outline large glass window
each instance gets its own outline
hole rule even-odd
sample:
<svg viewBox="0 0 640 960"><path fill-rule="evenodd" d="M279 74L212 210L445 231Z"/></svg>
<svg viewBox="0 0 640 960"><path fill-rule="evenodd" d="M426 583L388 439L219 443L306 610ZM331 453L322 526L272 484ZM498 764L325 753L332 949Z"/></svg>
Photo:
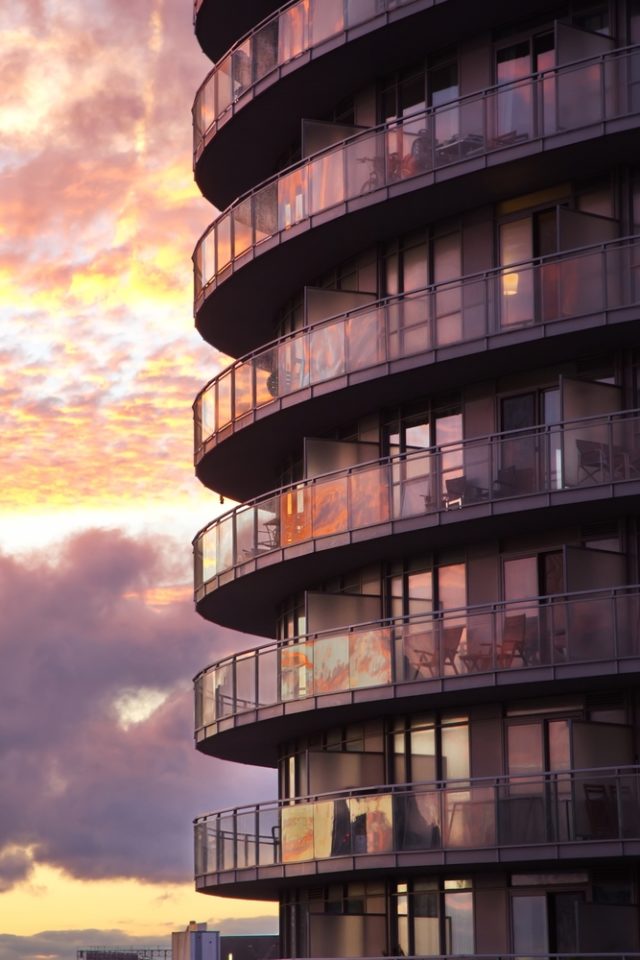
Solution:
<svg viewBox="0 0 640 960"><path fill-rule="evenodd" d="M423 782L465 779L469 777L470 765L469 725L467 715L444 714L439 718L428 716L416 716L395 721L391 737L393 753L392 775L397 782Z"/></svg>
<svg viewBox="0 0 640 960"><path fill-rule="evenodd" d="M496 83L506 89L497 91L495 99L495 126L494 137L497 145L506 145L533 137L535 127L533 87L531 80L532 74L550 69L555 65L554 33L546 33L496 49ZM552 77L544 79L542 87L544 116L544 128L550 132L555 126L555 112L554 81Z"/></svg>
<svg viewBox="0 0 640 960"><path fill-rule="evenodd" d="M587 918L584 908L587 898L588 875L577 873L513 875L512 879L511 920L514 953L522 958L550 954L572 954L580 950L581 933L580 928ZM582 937L588 934L582 929Z"/></svg>
<svg viewBox="0 0 640 960"><path fill-rule="evenodd" d="M511 776L520 776L530 774L538 774L546 770L561 771L571 769L570 720L560 719L540 720L524 723L509 722L507 729L508 771Z"/></svg>
<svg viewBox="0 0 640 960"><path fill-rule="evenodd" d="M558 215L555 207L502 223L499 227L499 249L500 265L504 268L501 280L501 322L504 327L532 322L535 316L535 300L536 286L534 269L531 263L533 259L555 253L558 248ZM542 289L539 294L545 303L551 294L544 297L546 290Z"/></svg>
<svg viewBox="0 0 640 960"><path fill-rule="evenodd" d="M384 254L384 272L385 292L386 296L394 296L401 293L424 288L428 285L430 278L427 238L425 233L421 232L399 240L395 240L387 245Z"/></svg>
<svg viewBox="0 0 640 960"><path fill-rule="evenodd" d="M405 564L397 564L392 566L388 582L386 603L389 616L396 617L416 616L422 613L430 613L434 608L444 611L465 607L467 603L466 564L462 562L432 566L429 560L416 559ZM447 623L454 621L447 618Z"/></svg>
<svg viewBox="0 0 640 960"><path fill-rule="evenodd" d="M532 957L546 954L548 947L547 922L547 903L546 896L539 894L535 895L526 895L514 897L512 901L512 913L513 941L514 953L521 957Z"/></svg>
<svg viewBox="0 0 640 960"><path fill-rule="evenodd" d="M499 491L502 496L520 495L534 492L539 488L546 469L552 486L562 483L560 450L561 436L559 431L541 431L535 428L556 425L560 419L560 388L555 386L544 390L532 391L503 398L500 403L500 429L508 435L500 442L499 463L497 478Z"/></svg>
<svg viewBox="0 0 640 960"><path fill-rule="evenodd" d="M397 936L390 950L390 955L423 956L436 956L445 954L472 955L474 951L474 906L471 879L448 879L443 881L417 879L410 882L397 883L392 899L392 916Z"/></svg>
<svg viewBox="0 0 640 960"><path fill-rule="evenodd" d="M445 947L445 953L456 955L472 955L474 951L474 923L473 896L470 880L452 880L444 880L444 915L446 940Z"/></svg>

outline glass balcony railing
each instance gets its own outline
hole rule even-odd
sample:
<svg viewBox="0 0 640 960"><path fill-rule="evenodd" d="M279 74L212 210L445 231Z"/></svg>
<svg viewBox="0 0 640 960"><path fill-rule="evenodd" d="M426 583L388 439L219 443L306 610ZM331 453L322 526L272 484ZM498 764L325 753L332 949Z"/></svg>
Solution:
<svg viewBox="0 0 640 960"><path fill-rule="evenodd" d="M296 544L408 518L418 517L498 501L640 479L640 411L634 410L466 440L353 467L347 470L307 479L240 506L216 519L197 535L194 542L196 600L201 599L203 586L219 575L270 552Z"/></svg>
<svg viewBox="0 0 640 960"><path fill-rule="evenodd" d="M635 237L554 255L535 262L524 262L376 302L331 318L276 341L231 365L205 386L194 403L195 451L197 458L204 444L218 431L267 404L305 388L382 364L537 324L546 324L640 303L640 238Z"/></svg>
<svg viewBox="0 0 640 960"><path fill-rule="evenodd" d="M195 821L195 869L197 877L228 870L372 854L391 854L409 851L469 851L503 847L634 839L640 837L640 779L638 766L557 772L519 777L372 787L316 797L252 805L214 814Z"/></svg>
<svg viewBox="0 0 640 960"><path fill-rule="evenodd" d="M385 13L411 4L415 0L295 0L288 3L264 20L240 40L233 47L213 68L197 92L193 108L194 142L194 153L197 160L206 142L244 94L274 71L328 40L356 26L361 26ZM196 2L195 11L197 15L200 3Z"/></svg>
<svg viewBox="0 0 640 960"><path fill-rule="evenodd" d="M450 610L412 618L374 622L271 643L228 657L202 671L195 679L195 723L197 732L223 719L263 707L314 698L320 696L392 684L409 684L433 679L544 666L609 661L640 656L640 586L559 596L550 596Z"/></svg>
<svg viewBox="0 0 640 960"><path fill-rule="evenodd" d="M366 131L324 151L283 172L242 197L218 217L199 240L194 252L195 304L198 311L210 285L227 278L234 261L259 248L261 243L321 212L374 191L454 164L558 133L567 133L640 111L640 86L633 81L640 71L640 46L613 51L598 57L547 71L516 83L501 85L432 110Z"/></svg>

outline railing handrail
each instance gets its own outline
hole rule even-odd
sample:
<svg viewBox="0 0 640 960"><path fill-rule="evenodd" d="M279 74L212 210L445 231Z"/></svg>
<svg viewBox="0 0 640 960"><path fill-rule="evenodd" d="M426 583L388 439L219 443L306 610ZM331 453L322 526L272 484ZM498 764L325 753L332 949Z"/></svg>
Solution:
<svg viewBox="0 0 640 960"><path fill-rule="evenodd" d="M528 77L481 87L477 90L459 97L447 104L440 105L410 116L419 116L423 113L430 113L448 106L466 101L474 97L481 97L498 88L506 88L523 85L530 77L543 77L562 68L576 67L588 62L603 58L614 52L623 52L634 48L635 44L628 44L622 47L613 48L595 55L580 58L540 70L533 71ZM287 9L301 3L301 0L290 0L275 11L268 15L246 32L213 64L196 91L191 111L195 114L200 96L209 83L220 71L222 67L243 45L272 21L277 21ZM345 25L343 29L325 37L317 44L311 44L299 51L293 56L275 62L274 66L264 74L254 80L220 112L216 114L210 125L202 133L201 141L205 140L207 132L218 120L225 113L246 93L284 65L299 58L306 52L334 37L351 29L350 25ZM361 26L380 17L380 11L359 21L351 26ZM411 6L408 1L405 6Z"/></svg>
<svg viewBox="0 0 640 960"><path fill-rule="evenodd" d="M241 503L215 518L198 531L192 541L192 547L207 532L241 510L259 506L272 498L281 497L302 489L307 489L321 481L333 478L346 477L369 468L379 467L459 450L485 443L494 443L519 437L539 436L563 432L568 426L596 423L610 424L618 420L631 419L640 415L640 408L633 408L609 413L605 413L513 430L480 435L391 456L382 457L356 464L348 468L316 475L272 490L255 498Z"/></svg>
<svg viewBox="0 0 640 960"><path fill-rule="evenodd" d="M217 382L232 371L287 342L291 342L344 318L378 309L382 309L391 304L419 298L424 295L436 294L440 289L461 286L468 283L499 278L508 272L538 267L591 254L600 251L604 252L616 246L632 245L633 241L640 241L640 234L631 234L622 237L531 258L479 271L448 280L430 284L424 287L376 299L324 318L316 323L311 323L274 339L233 361L206 383L197 394L192 407L195 409L201 397Z"/></svg>
<svg viewBox="0 0 640 960"><path fill-rule="evenodd" d="M220 56L213 65L198 88L196 92L192 109L193 114L200 93L210 80L219 70L224 61L231 57L246 41L250 39L261 30L270 22L279 19L285 10L302 2L302 0L289 0L276 10L266 16L249 30ZM285 64L300 57L305 52L304 50L292 57L277 63L273 68L248 86L247 90L261 82L267 76ZM377 12L373 15L357 22L357 27L372 20L379 19L381 12ZM196 14L204 0L193 0ZM325 38L320 42L323 43L338 33ZM405 0L405 5L409 6L412 0ZM347 27L342 31L337 32L345 32L352 27Z"/></svg>
<svg viewBox="0 0 640 960"><path fill-rule="evenodd" d="M542 71L534 71L526 77L506 83L492 85L441 105L430 107L423 111L375 125L323 148L284 168L239 196L221 212L203 232L196 243L192 257L193 260L203 240L228 213L245 201L270 185L277 182L287 175L312 163L324 155L342 150L353 142L401 126L406 122L414 123L423 118L427 119L432 116L458 108L462 105L477 100L482 100L497 92L503 93L512 88L519 89L527 84L545 79L548 75L569 72L586 64L602 62L640 49L640 43L621 47L565 64L555 66Z"/></svg>
<svg viewBox="0 0 640 960"><path fill-rule="evenodd" d="M388 617L346 625L341 628L329 628L283 639L272 639L263 644L242 650L210 663L199 671L193 678L194 684L213 670L222 668L271 650L278 651L292 646L308 644L336 635L364 632L373 628L392 628L424 623L438 622L453 618L472 617L478 614L499 613L510 607L523 611L536 608L544 609L546 605L560 606L582 600L595 600L611 599L640 592L640 583L604 588L531 596L515 600L499 600L397 617Z"/></svg>
<svg viewBox="0 0 640 960"><path fill-rule="evenodd" d="M360 798L385 794L411 795L416 792L423 792L423 788L439 792L466 790L485 787L501 787L515 782L532 784L556 782L569 783L581 775L615 778L640 774L640 764L626 764L606 767L572 768L564 770L549 770L525 774L504 774L486 777L474 777L407 782L398 784L381 784L370 786L355 787L291 798L284 798L244 805L216 811L194 818L193 824L205 822L214 818L241 814L255 810L279 809L336 799Z"/></svg>

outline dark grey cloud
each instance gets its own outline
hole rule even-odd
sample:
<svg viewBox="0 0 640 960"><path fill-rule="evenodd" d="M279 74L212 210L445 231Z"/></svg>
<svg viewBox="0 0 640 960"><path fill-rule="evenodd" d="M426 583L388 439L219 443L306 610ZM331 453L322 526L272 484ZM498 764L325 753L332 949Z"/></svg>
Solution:
<svg viewBox="0 0 640 960"><path fill-rule="evenodd" d="M193 699L191 678L204 665L232 649L249 647L255 640L207 624L196 615L189 601L154 608L143 601L144 590L172 577L178 545L157 540L136 541L116 531L88 531L69 540L59 554L49 559L36 556L19 560L0 556L0 649L4 666L0 674L0 891L26 876L29 864L14 849L32 846L36 860L63 868L75 876L85 878L134 877L153 882L185 881L192 877L191 818L210 810L230 806L247 796L266 799L275 795L273 774L199 756L193 746ZM143 687L168 692L167 700L146 720L124 729L114 704L122 694Z"/></svg>

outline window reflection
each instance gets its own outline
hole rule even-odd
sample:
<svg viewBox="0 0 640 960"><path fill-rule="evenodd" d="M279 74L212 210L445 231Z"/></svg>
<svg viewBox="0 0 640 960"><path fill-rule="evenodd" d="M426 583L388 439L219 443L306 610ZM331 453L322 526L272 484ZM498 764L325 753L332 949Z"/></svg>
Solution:
<svg viewBox="0 0 640 960"><path fill-rule="evenodd" d="M473 895L470 890L458 889L451 889L457 886L461 888L470 883L467 881L445 881L445 887L449 886L444 895L444 915L446 927L446 952L455 955L472 955L474 951L474 930Z"/></svg>
<svg viewBox="0 0 640 960"><path fill-rule="evenodd" d="M396 941L392 943L390 953L399 955L401 950L406 956L472 955L474 951L474 907L471 881L467 879L439 881L435 879L415 879L410 881L396 883L392 898L393 930L397 932Z"/></svg>

